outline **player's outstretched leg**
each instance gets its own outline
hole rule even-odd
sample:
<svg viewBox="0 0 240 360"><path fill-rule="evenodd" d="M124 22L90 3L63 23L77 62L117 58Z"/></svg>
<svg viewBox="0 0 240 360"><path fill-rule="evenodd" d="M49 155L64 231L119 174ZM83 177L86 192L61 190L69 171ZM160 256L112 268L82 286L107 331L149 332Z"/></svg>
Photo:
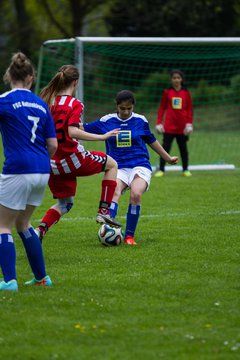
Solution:
<svg viewBox="0 0 240 360"><path fill-rule="evenodd" d="M49 229L57 223L58 223L61 217L70 211L73 205L74 198L72 197L65 197L67 198L58 199L58 203L57 203L50 208L46 213L42 219L41 223L39 224L38 228L35 229L35 233L37 234L41 241L42 242L43 237L44 237Z"/></svg>
<svg viewBox="0 0 240 360"><path fill-rule="evenodd" d="M98 211L96 218L96 222L100 224L107 224L113 227L117 228L122 227L122 224L116 220L112 217L111 218L110 207L112 200L117 184L118 183L114 180L109 180L103 179L102 184L101 198Z"/></svg>
<svg viewBox="0 0 240 360"><path fill-rule="evenodd" d="M122 224L110 216L110 214L106 214L98 213L96 217L96 222L100 224L107 224L113 227L119 228L122 227Z"/></svg>

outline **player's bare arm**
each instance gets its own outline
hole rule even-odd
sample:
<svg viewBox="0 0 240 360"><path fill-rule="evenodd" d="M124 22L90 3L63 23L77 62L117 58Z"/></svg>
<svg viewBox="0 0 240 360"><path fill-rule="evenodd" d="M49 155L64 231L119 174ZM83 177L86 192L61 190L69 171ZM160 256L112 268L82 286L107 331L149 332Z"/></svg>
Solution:
<svg viewBox="0 0 240 360"><path fill-rule="evenodd" d="M56 151L58 146L57 139L55 138L47 138L46 141L47 148L50 158L53 156Z"/></svg>
<svg viewBox="0 0 240 360"><path fill-rule="evenodd" d="M178 157L174 156L170 156L164 149L158 141L156 139L156 141L149 145L154 151L166 161L170 164L174 165L175 164L178 162Z"/></svg>
<svg viewBox="0 0 240 360"><path fill-rule="evenodd" d="M120 131L120 129L114 129L104 134L94 134L86 132L80 128L78 128L74 126L69 126L68 129L68 133L70 137L76 139L80 140L93 141L97 140L101 141L105 141L106 140L112 136L116 136Z"/></svg>

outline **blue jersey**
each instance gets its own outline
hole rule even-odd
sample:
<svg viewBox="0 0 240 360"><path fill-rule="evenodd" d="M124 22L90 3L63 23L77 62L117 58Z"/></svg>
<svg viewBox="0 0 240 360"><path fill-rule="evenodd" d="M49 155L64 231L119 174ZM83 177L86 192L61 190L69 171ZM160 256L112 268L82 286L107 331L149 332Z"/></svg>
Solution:
<svg viewBox="0 0 240 360"><path fill-rule="evenodd" d="M100 119L88 124L87 123L83 124L85 131L98 134L103 134L109 131L118 128L122 129L117 136L110 137L106 142L106 153L116 160L119 169L124 168L132 168L138 166L145 167L152 171L152 168L149 159L149 155L146 143L150 144L156 141L155 136L151 133L147 119L142 115L133 113L128 119L124 120L118 117L117 113L113 113L104 116Z"/></svg>
<svg viewBox="0 0 240 360"><path fill-rule="evenodd" d="M54 123L46 103L39 97L34 94L29 90L25 89L15 89L0 95L0 133L1 131L5 159L2 174L50 173L50 161L48 152L46 146L46 139L56 137Z"/></svg>

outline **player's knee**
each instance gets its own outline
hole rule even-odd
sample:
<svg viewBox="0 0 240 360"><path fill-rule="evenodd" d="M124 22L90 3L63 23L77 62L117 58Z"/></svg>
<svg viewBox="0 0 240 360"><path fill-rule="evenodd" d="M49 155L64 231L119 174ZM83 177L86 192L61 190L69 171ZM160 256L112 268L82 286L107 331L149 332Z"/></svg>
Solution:
<svg viewBox="0 0 240 360"><path fill-rule="evenodd" d="M132 204L140 204L141 202L141 198L142 194L139 192L131 192L130 201Z"/></svg>
<svg viewBox="0 0 240 360"><path fill-rule="evenodd" d="M63 199L59 200L58 206L59 206L61 213L61 215L63 215L69 212L73 206L73 199L71 198L67 198L69 199Z"/></svg>
<svg viewBox="0 0 240 360"><path fill-rule="evenodd" d="M110 156L108 155L107 157L106 170L111 169L116 169L117 171L118 166L116 161Z"/></svg>
<svg viewBox="0 0 240 360"><path fill-rule="evenodd" d="M71 202L69 203L67 203L66 206L66 212L69 212L73 206L73 203Z"/></svg>

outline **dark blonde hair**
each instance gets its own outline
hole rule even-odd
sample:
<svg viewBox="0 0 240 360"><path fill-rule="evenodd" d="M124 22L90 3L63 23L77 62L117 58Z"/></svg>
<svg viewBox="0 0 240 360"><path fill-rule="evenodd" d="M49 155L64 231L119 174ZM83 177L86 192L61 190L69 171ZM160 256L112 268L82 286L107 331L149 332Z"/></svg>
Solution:
<svg viewBox="0 0 240 360"><path fill-rule="evenodd" d="M71 84L74 80L78 80L79 78L79 71L77 67L73 65L63 65L58 71L48 84L44 87L40 93L40 97L47 103L49 107L52 105L54 97L61 91L67 89Z"/></svg>
<svg viewBox="0 0 240 360"><path fill-rule="evenodd" d="M3 77L4 82L7 84L7 83L20 81L24 82L26 79L27 75L33 76L33 81L35 78L35 70L31 62L27 57L26 55L21 52L18 52L13 55L11 59L11 62L5 73Z"/></svg>

